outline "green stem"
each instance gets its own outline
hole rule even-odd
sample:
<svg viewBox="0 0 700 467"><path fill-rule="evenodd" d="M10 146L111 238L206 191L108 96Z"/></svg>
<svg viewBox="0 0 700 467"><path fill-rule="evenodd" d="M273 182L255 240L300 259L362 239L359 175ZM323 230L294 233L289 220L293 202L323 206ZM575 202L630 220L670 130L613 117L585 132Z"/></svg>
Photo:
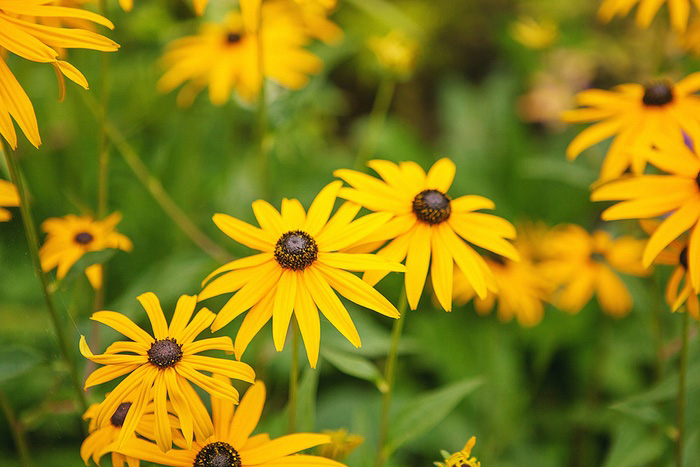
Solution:
<svg viewBox="0 0 700 467"><path fill-rule="evenodd" d="M101 54L100 79L100 106L98 146L98 192L97 215L98 219L102 219L107 215L108 203L108 171L110 155L109 144L105 128L109 95L108 83L109 73L109 54ZM98 11L103 16L107 17L107 9L106 0L98 0Z"/></svg>
<svg viewBox="0 0 700 467"><path fill-rule="evenodd" d="M396 82L393 77L386 75L380 83L370 115L367 130L356 158L355 165L355 169L362 169L365 164L374 154L380 136L395 92Z"/></svg>
<svg viewBox="0 0 700 467"><path fill-rule="evenodd" d="M268 167L269 163L268 158L268 123L267 106L266 85L264 63L262 33L262 17L260 17L260 21L258 25L257 43L258 49L258 69L260 85L257 106L257 161L259 174L261 195L264 196L267 192L269 186Z"/></svg>
<svg viewBox="0 0 700 467"><path fill-rule="evenodd" d="M16 447L19 458L20 467L31 467L32 464L28 445L23 427L19 421L12 407L3 392L0 390L0 409L4 413L8 423L14 443Z"/></svg>
<svg viewBox="0 0 700 467"><path fill-rule="evenodd" d="M291 364L289 386L289 418L288 433L291 434L295 432L296 426L297 399L298 387L300 335L296 318L292 317L292 349Z"/></svg>
<svg viewBox="0 0 700 467"><path fill-rule="evenodd" d="M689 312L685 309L682 334L682 343L679 366L679 384L677 400L677 429L678 431L675 449L676 467L682 467L683 463L683 447L685 431L686 392L686 382L688 358L689 324Z"/></svg>
<svg viewBox="0 0 700 467"><path fill-rule="evenodd" d="M62 356L69 370L71 382L76 394L78 403L83 412L87 410L88 404L80 380L70 347L68 343L61 319L54 304L47 277L42 269L39 254L39 244L37 232L31 212L28 196L21 178L19 165L16 159L16 155L4 139L0 138L5 155L12 182L17 188L20 198L20 209L35 274L39 280L46 306L49 312Z"/></svg>
<svg viewBox="0 0 700 467"><path fill-rule="evenodd" d="M376 467L381 467L385 464L387 456L385 448L389 426L390 407L395 383L396 366L398 357L399 346L407 311L407 299L405 285L402 289L398 306L398 310L400 314L399 318L395 320L392 328L391 341L384 372L384 377L386 384L386 391L383 393L380 420L379 435L377 447Z"/></svg>

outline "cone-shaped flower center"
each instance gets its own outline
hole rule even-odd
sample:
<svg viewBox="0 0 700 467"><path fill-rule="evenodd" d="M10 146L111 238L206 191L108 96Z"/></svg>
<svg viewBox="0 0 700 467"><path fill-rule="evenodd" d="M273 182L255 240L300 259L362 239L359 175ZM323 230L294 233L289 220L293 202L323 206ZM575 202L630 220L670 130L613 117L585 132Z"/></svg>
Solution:
<svg viewBox="0 0 700 467"><path fill-rule="evenodd" d="M226 40L227 44L236 44L242 40L242 35L237 33L231 32L229 32L226 37Z"/></svg>
<svg viewBox="0 0 700 467"><path fill-rule="evenodd" d="M672 84L667 81L658 81L650 84L646 86L643 98L643 103L648 106L663 106L671 102L674 98Z"/></svg>
<svg viewBox="0 0 700 467"><path fill-rule="evenodd" d="M431 224L438 224L449 219L451 212L451 199L448 195L436 190L424 190L415 197L412 204L413 211L419 220Z"/></svg>
<svg viewBox="0 0 700 467"><path fill-rule="evenodd" d="M93 241L94 239L93 235L87 232L82 232L77 234L74 238L75 242L76 242L82 245L86 245Z"/></svg>
<svg viewBox="0 0 700 467"><path fill-rule="evenodd" d="M121 427L124 423L125 419L132 404L131 402L125 402L120 404L110 419L111 424L116 427Z"/></svg>
<svg viewBox="0 0 700 467"><path fill-rule="evenodd" d="M161 340L156 340L148 351L148 361L152 364L162 369L167 368L174 365L180 361L183 355L182 350L182 345L178 344L176 339L172 338L166 338Z"/></svg>
<svg viewBox="0 0 700 467"><path fill-rule="evenodd" d="M686 246L681 252L679 256L679 263L683 268L687 270L688 268L688 249Z"/></svg>
<svg viewBox="0 0 700 467"><path fill-rule="evenodd" d="M302 270L311 265L318 258L318 247L314 239L307 233L300 230L294 230L283 234L277 242L275 248L274 254L277 261L283 268L298 270Z"/></svg>
<svg viewBox="0 0 700 467"><path fill-rule="evenodd" d="M215 442L205 445L199 452L195 458L193 467L241 467L242 463L240 455L230 444L223 442Z"/></svg>

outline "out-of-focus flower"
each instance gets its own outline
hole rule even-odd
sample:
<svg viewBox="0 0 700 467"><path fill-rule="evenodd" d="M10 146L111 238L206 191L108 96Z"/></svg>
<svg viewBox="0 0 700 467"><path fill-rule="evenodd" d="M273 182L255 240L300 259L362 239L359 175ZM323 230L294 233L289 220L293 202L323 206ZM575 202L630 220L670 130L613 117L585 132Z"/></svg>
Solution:
<svg viewBox="0 0 700 467"><path fill-rule="evenodd" d="M114 213L102 221L98 221L88 216L68 215L62 218L52 218L45 220L42 224L42 228L48 235L39 253L43 271L49 271L57 267L57 276L59 280L63 279L74 264L87 253L113 248L129 252L133 246L131 240L114 230L121 219L121 213ZM94 289L102 288L102 267L99 263L88 267L85 271Z"/></svg>
<svg viewBox="0 0 700 467"><path fill-rule="evenodd" d="M11 183L4 180L0 180L0 222L9 221L12 217L10 211L6 209L2 207L16 207L20 206L20 200L18 192L15 186Z"/></svg>
<svg viewBox="0 0 700 467"><path fill-rule="evenodd" d="M431 272L433 288L440 304L447 311L451 311L454 265L462 270L480 298L486 298L488 290L496 287L492 272L482 257L471 247L470 243L515 261L519 259L519 253L507 239L515 238L517 232L511 223L499 217L475 211L496 208L492 200L476 195L463 196L453 200L447 193L454 179L456 168L451 160L444 158L437 161L427 173L416 163L409 161L398 164L382 160L369 161L368 165L380 175L381 180L355 170L343 169L335 171L334 175L348 183L350 187L342 189L339 196L373 211L391 214L391 219L386 226L363 240L367 244L389 241L387 245L378 251L377 255L391 261L406 261L405 287L409 306L415 310L422 294L429 268ZM364 274L364 281L375 284L387 274L382 271L373 271Z"/></svg>
<svg viewBox="0 0 700 467"><path fill-rule="evenodd" d="M308 34L312 37L319 39L327 43L336 43L342 38L343 34L342 29L336 24L328 19L328 15L337 7L337 0L285 0L293 2L297 5L299 9L297 13L305 26Z"/></svg>
<svg viewBox="0 0 700 467"><path fill-rule="evenodd" d="M642 265L641 257L646 241L627 236L622 236L614 239L608 232L598 230L591 234L578 225L569 224L554 228L547 242L549 258L542 262L542 270L546 277L561 287L554 295L553 302L558 308L571 313L578 313L591 299L595 295L602 310L615 317L625 316L631 310L633 302L630 293L616 271L629 275L641 277L648 275L650 271Z"/></svg>
<svg viewBox="0 0 700 467"><path fill-rule="evenodd" d="M559 30L558 26L555 22L546 20L538 21L531 17L520 17L517 21L513 22L510 27L510 33L514 40L526 47L534 49L543 49L552 45L559 38Z"/></svg>
<svg viewBox="0 0 700 467"><path fill-rule="evenodd" d="M111 29L114 25L104 17L81 9L47 5L48 1L32 1L0 0L0 48L31 61L52 64L59 80L60 96L64 94L64 75L87 90L88 82L79 70L69 63L60 59L58 49L73 48L91 49L106 52L117 50L119 46L112 40L85 29L45 25L41 23L50 18L54 21L61 19L63 25L67 25L66 21L82 20L103 25ZM16 121L22 131L33 145L38 147L41 143L37 121L31 101L7 65L4 58L0 55L0 135L6 139L14 149L17 145L17 138L12 119Z"/></svg>
<svg viewBox="0 0 700 467"><path fill-rule="evenodd" d="M257 97L263 82L260 72L262 67L264 77L288 89L299 90L308 84L309 75L317 73L322 69L322 60L304 48L312 41L308 26L300 15L302 11L297 3L286 0L273 0L264 2L262 6L254 0L245 1L241 1L241 12L230 13L222 23L206 23L198 35L178 39L170 44L163 58L163 63L167 70L158 83L158 89L165 93L183 85L178 95L178 104L184 106L190 105L198 94L208 85L210 101L216 105L222 105L229 100L234 90L243 100L252 101ZM259 52L258 45L262 45L262 57Z"/></svg>
<svg viewBox="0 0 700 467"><path fill-rule="evenodd" d="M690 13L691 5L691 0L604 0L600 7L598 14L601 21L608 22L616 16L626 16L637 4L636 22L639 28L647 28L663 4L667 2L672 26L674 30L681 32L685 31ZM694 0L692 2L697 8L699 3Z"/></svg>
<svg viewBox="0 0 700 467"><path fill-rule="evenodd" d="M447 452L443 452L444 462L434 462L435 466L440 467L481 467L481 464L476 457L471 456L471 452L476 442L476 437L471 437L462 450L451 455Z"/></svg>
<svg viewBox="0 0 700 467"><path fill-rule="evenodd" d="M317 448L318 455L331 459L341 461L351 454L353 450L354 450L364 442L364 438L362 436L348 433L346 429L342 428L337 430L324 430L323 434L330 436L331 440L329 443L322 445Z"/></svg>
<svg viewBox="0 0 700 467"><path fill-rule="evenodd" d="M368 46L374 53L380 66L389 72L402 78L409 78L415 69L418 52L418 42L408 37L400 31L395 30L382 37L373 37L368 40Z"/></svg>
<svg viewBox="0 0 700 467"><path fill-rule="evenodd" d="M610 137L614 138L601 169L600 178L605 181L619 177L629 166L635 174L643 173L647 163L646 155L648 149L658 145L661 139L673 138L682 143L684 132L694 141L700 141L700 96L693 94L700 89L700 73L694 73L675 84L667 80L655 81L645 86L638 84L626 84L618 86L612 91L593 89L582 91L577 96L577 102L581 108L564 112L561 117L566 123L599 122L587 128L577 135L567 148L567 159L574 159L586 149Z"/></svg>

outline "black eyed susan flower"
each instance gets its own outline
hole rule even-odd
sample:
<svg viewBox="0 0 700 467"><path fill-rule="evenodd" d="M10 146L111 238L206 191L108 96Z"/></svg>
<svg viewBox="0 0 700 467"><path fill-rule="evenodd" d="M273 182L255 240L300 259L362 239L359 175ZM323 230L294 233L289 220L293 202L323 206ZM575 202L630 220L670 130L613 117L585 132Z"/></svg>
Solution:
<svg viewBox="0 0 700 467"><path fill-rule="evenodd" d="M233 353L233 343L229 337L218 337L195 341L196 337L214 322L215 315L206 309L202 309L192 318L198 297L184 295L179 299L169 326L166 321L158 299L152 292L137 297L150 319L154 335L148 334L128 318L118 312L102 311L94 313L91 319L111 327L132 340L115 342L101 355L93 355L85 339L81 336L80 349L83 356L96 363L106 365L91 373L85 384L86 388L107 382L123 375L129 374L105 399L97 416L97 427L107 426L115 412L131 392L137 394L122 425L117 442L118 447L131 438L151 398L154 404L155 426L154 436L160 450L165 451L171 448L172 436L167 403L169 399L179 420L185 442L190 446L194 435L200 440L211 436L213 429L204 405L190 383L194 383L203 390L234 403L238 403L238 393L234 387L203 373L210 372L253 383L255 376L254 371L245 363L219 358L197 355L206 350L222 350Z"/></svg>
<svg viewBox="0 0 700 467"><path fill-rule="evenodd" d="M217 315L212 327L215 332L249 309L235 339L236 356L240 358L251 340L271 318L275 347L279 352L283 348L292 314L296 316L311 366L316 367L320 342L320 324L318 310L356 347L361 346L361 339L346 309L337 296L334 290L349 300L394 319L400 316L395 307L376 290L348 271L404 271L404 266L375 255L338 252L352 246L359 240L383 227L391 216L387 214L373 214L354 220L360 207L351 203L342 205L334 216L330 217L342 183L337 181L329 184L318 194L307 213L297 199L283 199L281 213L267 202L260 200L253 203L253 210L261 229L224 214L216 214L213 218L218 227L232 239L261 253L231 262L214 271L204 282L206 286L199 296L200 300L228 293L235 293Z"/></svg>
<svg viewBox="0 0 700 467"><path fill-rule="evenodd" d="M131 240L114 230L121 219L121 214L114 213L101 221L95 220L88 216L68 215L62 218L52 218L45 220L42 224L42 229L47 233L47 237L39 253L43 271L49 271L57 267L57 276L59 280L63 279L74 264L87 253L113 248L129 252L133 246ZM98 290L102 285L102 265L96 264L86 268L86 273L93 287Z"/></svg>
<svg viewBox="0 0 700 467"><path fill-rule="evenodd" d="M667 2L672 26L675 31L684 32L687 26L691 8L691 0L604 0L600 7L598 14L600 19L605 22L608 22L616 16L626 16L634 7L638 5L636 15L636 23L641 28L647 28L663 4ZM699 3L694 0L692 2L696 7L700 6Z"/></svg>
<svg viewBox="0 0 700 467"><path fill-rule="evenodd" d="M471 437L462 450L451 455L449 453L445 453L445 462L434 462L435 466L440 467L481 467L481 464L476 457L471 456L471 452L476 442L476 437Z"/></svg>
<svg viewBox="0 0 700 467"><path fill-rule="evenodd" d="M430 268L433 288L441 306L449 312L452 307L453 270L454 263L464 273L479 297L486 298L489 289L497 288L492 273L484 260L468 243L473 244L515 261L519 259L518 251L506 239L516 237L515 228L506 220L489 214L474 212L483 209L494 209L494 203L486 198L474 195L463 196L453 200L447 193L455 176L455 164L446 157L436 162L427 175L419 165L413 162L394 163L381 160L370 161L368 165L380 175L383 181L366 174L348 169L337 170L334 174L349 184L352 188L342 188L339 196L373 211L389 214L392 218L385 227L364 239L364 243L391 241L376 254L390 261L406 261L405 287L410 308L416 310ZM382 271L365 272L364 279L374 285L387 274Z"/></svg>
<svg viewBox="0 0 700 467"><path fill-rule="evenodd" d="M591 299L595 295L601 308L607 313L616 317L623 317L631 310L633 302L630 293L616 271L629 275L641 277L648 275L650 271L642 265L641 259L645 241L628 236L614 238L607 232L598 230L591 234L578 225L569 224L554 228L547 243L550 258L541 263L544 275L561 287L555 295L553 302L558 308L571 313L578 313Z"/></svg>
<svg viewBox="0 0 700 467"><path fill-rule="evenodd" d="M6 50L30 61L52 64L56 70L62 95L64 87L63 76L87 89L88 85L86 78L71 64L60 59L57 49L80 48L96 50L106 52L118 50L118 45L113 41L86 29L70 28L40 24L44 18L83 20L113 28L112 23L101 16L81 9L50 5L48 0L34 1L0 0L0 50ZM20 128L32 144L37 147L41 144L38 126L32 103L10 70L2 56L0 56L0 135L6 139L14 149L17 145L17 138L12 119L16 121Z"/></svg>
<svg viewBox="0 0 700 467"><path fill-rule="evenodd" d="M332 460L310 455L300 455L296 453L331 441L330 436L321 434L305 433L289 434L273 440L265 433L252 435L261 417L265 400L265 385L261 382L256 382L244 395L238 408L234 410L233 404L212 394L212 419L209 423L214 427L213 434L205 438L199 438L189 447L178 437L173 438L178 448L164 453L154 444L142 439L130 438L119 451L127 456L172 467L244 467L319 466L342 467L341 463Z"/></svg>
<svg viewBox="0 0 700 467"><path fill-rule="evenodd" d="M403 78L408 78L414 71L416 64L416 60L418 53L418 43L408 37L400 31L395 30L382 37L373 37L369 39L368 44L369 47L375 55L380 66L390 73Z"/></svg>
<svg viewBox="0 0 700 467"><path fill-rule="evenodd" d="M626 84L618 86L612 91L596 89L584 90L577 95L577 103L582 107L562 113L562 119L568 123L599 122L587 128L574 138L567 149L567 158L574 159L587 148L614 136L601 170L600 178L604 181L617 178L630 166L634 174L642 174L649 159L645 156L650 148L658 145L662 139L671 137L682 144L685 133L692 141L700 141L700 97L694 94L700 87L700 73L695 73L674 84L668 80L655 81L643 86L639 84Z"/></svg>
<svg viewBox="0 0 700 467"><path fill-rule="evenodd" d="M344 460L347 457L358 447L364 442L364 438L359 435L349 433L347 429L343 428L335 430L324 430L323 434L330 436L330 442L326 444L320 445L317 449L318 454L323 457L340 461Z"/></svg>
<svg viewBox="0 0 700 467"><path fill-rule="evenodd" d="M2 222L10 220L12 216L9 210L2 208L5 207L18 207L20 204L20 200L18 192L15 186L9 182L4 180L0 180L0 222Z"/></svg>

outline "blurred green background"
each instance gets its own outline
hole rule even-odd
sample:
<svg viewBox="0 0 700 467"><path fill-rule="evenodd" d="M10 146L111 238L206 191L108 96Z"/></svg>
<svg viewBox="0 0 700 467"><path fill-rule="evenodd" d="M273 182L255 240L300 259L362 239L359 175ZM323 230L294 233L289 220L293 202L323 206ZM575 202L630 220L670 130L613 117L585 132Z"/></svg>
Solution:
<svg viewBox="0 0 700 467"><path fill-rule="evenodd" d="M398 83L394 100L376 146L375 158L413 160L427 168L440 157L450 157L459 167L451 195L480 194L495 200L498 214L512 221L542 220L551 225L572 221L588 229L604 226L597 219L602 208L587 199L606 147L593 148L573 164L564 160L565 147L579 129L558 124L558 112L572 106L574 92L589 86L604 87L661 76L682 77L699 65L676 45L662 14L648 31L638 31L629 19L602 26L595 20L596 1L445 0L427 1L342 0L333 18L346 32L340 45L312 44L312 50L324 59L325 69L302 92L276 92L270 107L271 144L268 200L278 207L282 197L297 197L307 206L336 168L351 167L367 130L368 118L382 74L365 42L398 27L419 41L421 51L413 78ZM636 301L632 314L618 321L603 314L594 301L575 316L549 307L542 324L532 329L476 315L470 303L447 313L434 308L428 295L408 317L399 366L394 419L413 429L410 416L432 392L468 382L481 382L443 407L449 414L434 427L394 434L408 436L390 464L394 466L431 466L442 449L455 452L474 434L478 440L473 452L485 466L671 466L681 316L668 313L654 280L626 280ZM125 14L111 1L108 14L118 27L108 35L121 44L121 50L109 56L109 115L174 199L206 233L237 257L248 253L216 229L210 217L218 211L252 222L251 202L263 195L256 176L254 110L236 101L214 108L203 94L190 109L177 108L174 95L158 95L154 86L162 71L157 62L167 41L195 32L200 20L179 0L137 0L133 13ZM17 209L12 222L0 225L0 399L12 407L28 436L35 465L77 466L82 434L68 379L32 268ZM197 294L202 278L219 265L189 241L153 200L115 150L111 150L109 208L124 213L119 229L134 241L133 253L118 252L107 264L106 309L121 311L147 327L147 320L134 297L149 290L158 294L168 314L180 294ZM37 152L24 140L19 149L37 220L96 210L98 123L77 86L70 85L65 102L58 104L55 77L50 67L13 59L8 62L35 105L44 143ZM344 427L367 438L346 462L350 466L372 465L380 398L374 383L347 374L359 371L352 356L362 356L381 367L389 344L390 320L348 304L365 345L357 351L325 322L321 347L328 350L317 371L303 374L301 428L318 430ZM268 324L245 355L269 389L263 428L283 434L290 353L275 353ZM77 351L78 336L89 332L93 293L85 277L63 283L56 297L82 372L86 364ZM686 466L700 466L700 377L696 325L692 325ZM559 36L546 48L532 50L513 38L512 24L525 16L558 24ZM71 50L70 59L90 80L94 97L100 95L100 53ZM656 377L653 307L663 307L664 373ZM0 416L0 466L18 465L6 419ZM378 287L393 302L400 290L399 277L388 277ZM213 0L203 20L215 19L234 4L223 0ZM617 223L604 228L636 232L635 226ZM314 410L309 397L317 383L318 401ZM240 318L223 330L234 337ZM100 401L102 387L90 395L91 402ZM102 342L115 338L102 327Z"/></svg>

